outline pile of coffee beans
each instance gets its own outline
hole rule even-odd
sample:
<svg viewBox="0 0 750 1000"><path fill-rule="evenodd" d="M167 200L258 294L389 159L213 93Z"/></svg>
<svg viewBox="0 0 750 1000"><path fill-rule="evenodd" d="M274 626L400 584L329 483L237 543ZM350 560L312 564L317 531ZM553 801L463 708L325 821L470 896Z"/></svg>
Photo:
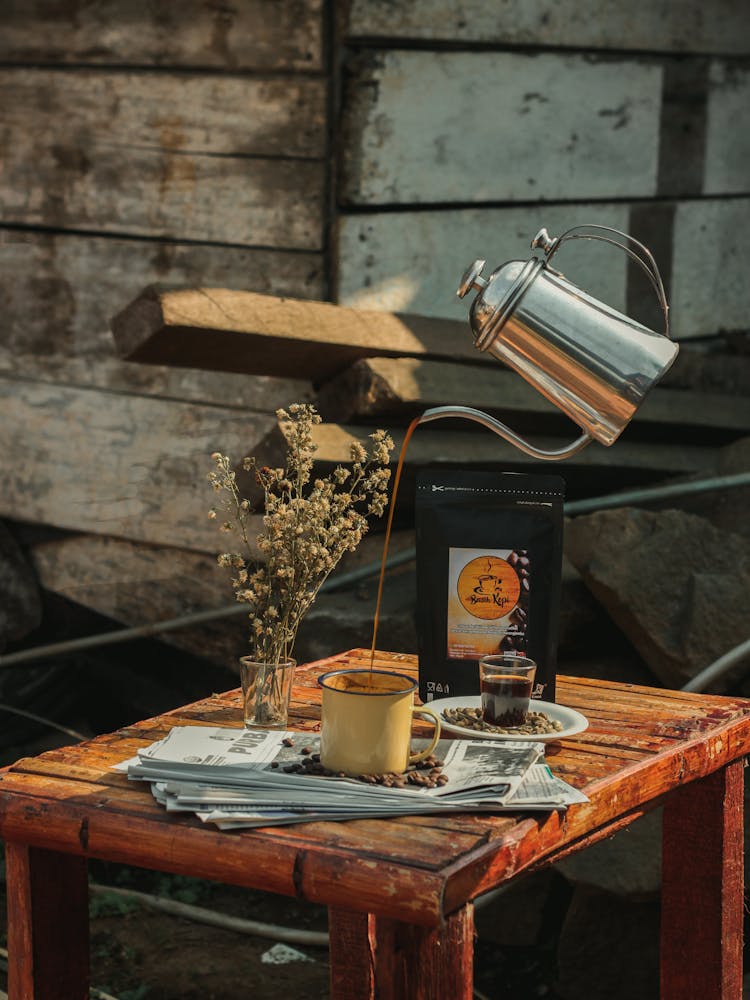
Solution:
<svg viewBox="0 0 750 1000"><path fill-rule="evenodd" d="M559 720L550 719L544 712L527 711L525 721L519 725L511 726L504 726L488 723L482 718L482 708L464 707L457 707L453 709L444 709L442 713L444 720L450 724L471 730L506 735L548 735L562 730L563 726Z"/></svg>
<svg viewBox="0 0 750 1000"><path fill-rule="evenodd" d="M412 765L403 773L365 774L357 776L357 780L372 785L401 788L409 786L432 788L444 785L449 781L448 777L443 771L443 761L431 754L424 759ZM272 769L280 767L284 773L344 778L349 776L342 772L334 772L325 768L320 761L320 755L309 746L305 746L300 749L301 760L292 762L282 766L277 761L271 764ZM294 746L294 740L287 736L283 741L284 745L290 747Z"/></svg>

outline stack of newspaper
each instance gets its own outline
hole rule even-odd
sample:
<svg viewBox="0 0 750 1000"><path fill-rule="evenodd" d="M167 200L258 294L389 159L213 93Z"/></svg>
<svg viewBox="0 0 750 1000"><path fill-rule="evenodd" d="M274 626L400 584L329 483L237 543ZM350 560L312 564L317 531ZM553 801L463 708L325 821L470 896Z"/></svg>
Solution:
<svg viewBox="0 0 750 1000"><path fill-rule="evenodd" d="M139 751L138 756L115 766L134 780L149 781L154 797L171 812L189 811L223 829L307 822L314 820L341 820L462 811L546 810L566 808L569 804L587 801L587 797L553 775L544 763L544 744L481 739L441 740L434 749L447 783L428 787L407 784L403 788L363 783L360 779L299 773L302 749L312 759L319 751L319 734L200 726L178 726L163 739Z"/></svg>

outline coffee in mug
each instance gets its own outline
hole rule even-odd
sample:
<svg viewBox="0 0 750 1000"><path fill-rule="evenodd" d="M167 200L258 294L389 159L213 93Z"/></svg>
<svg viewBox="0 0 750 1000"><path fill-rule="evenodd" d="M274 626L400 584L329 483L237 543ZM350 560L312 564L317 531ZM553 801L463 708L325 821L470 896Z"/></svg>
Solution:
<svg viewBox="0 0 750 1000"><path fill-rule="evenodd" d="M413 697L418 683L408 676L389 671L345 668L324 674L318 679L322 692L320 750L321 764L330 771L355 776L366 774L402 773L412 764L426 758L433 750L440 736L440 720L432 709L414 706ZM411 729L414 714L428 716L434 725L434 733L428 748L418 753L411 753Z"/></svg>

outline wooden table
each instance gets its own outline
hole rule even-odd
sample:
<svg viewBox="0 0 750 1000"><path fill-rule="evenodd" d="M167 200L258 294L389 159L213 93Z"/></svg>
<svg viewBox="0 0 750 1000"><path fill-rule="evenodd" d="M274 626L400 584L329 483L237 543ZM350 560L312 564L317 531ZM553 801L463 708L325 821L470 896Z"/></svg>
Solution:
<svg viewBox="0 0 750 1000"><path fill-rule="evenodd" d="M190 817L168 816L145 789L109 769L177 724L241 725L238 691L229 692L84 743L20 761L0 773L0 833L6 842L8 905L9 993L11 1000L77 1000L88 995L87 857L217 880L328 904L330 921L331 997L344 1000L367 997L468 1000L472 997L473 899L530 869L539 868L616 831L659 804L664 804L661 962L664 1000L737 1000L742 993L743 839L743 758L750 750L750 701L560 677L557 700L587 715L591 727L581 735L547 745L547 759L555 773L587 792L591 802L570 808L566 814L465 815L324 823L222 833ZM315 677L333 664L367 664L370 653L359 649L301 669L294 692L292 729L316 729L321 703ZM414 656L381 653L376 665L411 673L417 668Z"/></svg>

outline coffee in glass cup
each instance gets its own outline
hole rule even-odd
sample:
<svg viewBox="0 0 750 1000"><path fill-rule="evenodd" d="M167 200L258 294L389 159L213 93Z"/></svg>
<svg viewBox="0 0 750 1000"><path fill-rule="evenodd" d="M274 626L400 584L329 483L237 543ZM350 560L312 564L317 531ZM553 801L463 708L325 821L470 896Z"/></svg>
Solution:
<svg viewBox="0 0 750 1000"><path fill-rule="evenodd" d="M526 720L531 693L533 689L537 663L529 658L508 653L485 655L479 660L482 714L484 721L492 725L507 727L521 726Z"/></svg>

